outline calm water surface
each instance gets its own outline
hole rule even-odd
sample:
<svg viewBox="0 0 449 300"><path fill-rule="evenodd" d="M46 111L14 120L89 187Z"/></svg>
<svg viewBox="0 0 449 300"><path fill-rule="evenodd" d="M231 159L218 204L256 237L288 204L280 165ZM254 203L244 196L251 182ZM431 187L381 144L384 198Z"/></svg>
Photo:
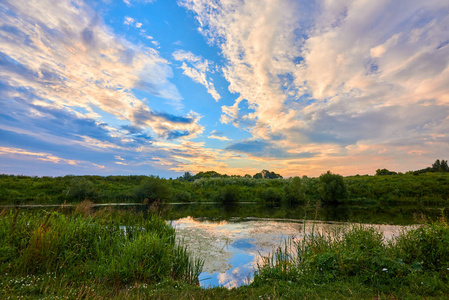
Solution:
<svg viewBox="0 0 449 300"><path fill-rule="evenodd" d="M205 263L200 279L201 286L206 287L223 286L231 288L252 282L254 272L262 259L286 241L294 241L309 236L313 233L325 233L342 226L348 226L352 223L368 224L384 234L386 240L390 239L399 233L403 228L417 223L422 215L435 219L443 213L448 217L448 210L443 207L415 206L344 205L336 206L323 206L316 209L312 207L281 205L283 206L265 205L258 205L253 203L239 204L231 206L225 206L215 203L207 204L184 204L168 205L165 213L167 218L173 220L172 224L176 229L179 242L187 246L194 255L204 259Z"/></svg>
<svg viewBox="0 0 449 300"><path fill-rule="evenodd" d="M244 220L214 221L187 217L172 221L172 226L176 227L178 241L187 246L190 251L197 257L203 258L205 262L203 272L200 277L200 284L204 287L224 286L231 288L252 282L254 272L263 257L269 254L278 246L283 244L286 240L293 241L309 236L313 233L323 233L330 232L336 227L348 226L348 223L326 222L318 221L314 222L297 220L265 219L249 218ZM373 225L388 239L399 233L403 226L397 225Z"/></svg>

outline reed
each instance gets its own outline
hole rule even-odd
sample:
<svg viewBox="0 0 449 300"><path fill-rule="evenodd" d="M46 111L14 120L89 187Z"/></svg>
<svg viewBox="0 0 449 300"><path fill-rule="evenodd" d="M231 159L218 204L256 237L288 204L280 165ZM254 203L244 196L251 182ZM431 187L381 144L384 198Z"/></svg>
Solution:
<svg viewBox="0 0 449 300"><path fill-rule="evenodd" d="M0 267L3 275L1 279L2 283L9 278L28 281L32 278L41 278L45 281L49 281L49 277L56 279L58 285L82 285L97 282L120 289L131 284L154 284L167 280L182 280L189 284L197 284L203 261L193 258L185 248L175 243L175 231L162 219L155 215L147 215L129 212L107 210L91 211L84 204L72 213L65 213L58 211L27 211L11 210L0 215L0 240L5 241L0 247ZM37 294L45 295L48 285L37 285L34 279Z"/></svg>

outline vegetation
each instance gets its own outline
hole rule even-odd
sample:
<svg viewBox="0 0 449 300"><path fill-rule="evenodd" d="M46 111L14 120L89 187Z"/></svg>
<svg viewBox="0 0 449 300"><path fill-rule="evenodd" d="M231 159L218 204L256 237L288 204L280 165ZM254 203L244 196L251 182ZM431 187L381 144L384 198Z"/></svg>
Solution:
<svg viewBox="0 0 449 300"><path fill-rule="evenodd" d="M354 226L327 234L314 233L309 237L299 241L289 241L264 260L251 285L230 290L218 288L204 290L198 287L198 277L201 271L202 261L193 259L186 249L176 244L174 231L161 216L147 210L155 206L141 206L143 212L125 211L93 208L94 203L120 202L154 204L174 202L181 203L217 202L210 205L183 205L179 209L163 212L168 219L187 214L193 216L258 216L282 218L307 218L311 208L315 208L314 218L325 220L358 220L377 222L376 216L386 214L388 218L380 222L407 223L412 213L430 204L447 204L449 197L449 177L446 161L437 160L430 168L402 174L383 169L376 170L376 176L342 176L328 171L317 178L299 177L284 179L278 174L265 170L252 176L229 176L210 171L193 175L187 172L178 179L164 179L152 176L91 176L37 177L0 175L0 204L54 204L75 203L75 207L62 206L53 211L3 208L0 218L0 298L56 298L117 299L130 298L185 299L231 299L242 298L255 299L302 298L351 299L412 298L446 298L449 294L449 226L444 217L448 212L442 211L440 222L427 222L410 230L405 230L393 240L388 241L372 227ZM261 204L245 206L240 203L249 201Z"/></svg>
<svg viewBox="0 0 449 300"><path fill-rule="evenodd" d="M93 283L101 284L113 290L122 289L130 285L155 284L168 280L175 282L181 281L190 284L198 284L198 277L201 272L202 262L192 258L185 248L175 244L175 232L163 219L152 214L146 215L127 212L104 210L93 213L88 202L82 202L73 213L59 211L36 211L4 210L0 216L0 238L3 242L0 248L0 281L7 294L0 296L5 299L9 292L13 292L23 282L34 286L27 296L39 298L47 294L44 284L61 284L66 288L75 288Z"/></svg>
<svg viewBox="0 0 449 300"><path fill-rule="evenodd" d="M366 227L359 225L334 231L328 234L315 233L311 238L297 241L289 241L266 258L260 266L253 283L254 287L275 285L295 287L301 289L326 289L330 286L346 287L348 296L353 296L351 291L370 291L372 295L380 294L386 295L390 298L403 297L408 295L429 297L434 296L447 297L449 290L449 227L443 218L440 222L428 223L412 230L406 230L398 237L390 241L385 241L383 235L371 227Z"/></svg>
<svg viewBox="0 0 449 300"><path fill-rule="evenodd" d="M332 174L329 170L327 173L323 174L319 177L320 185L319 190L322 201L330 203L334 203L342 201L346 199L348 195L346 183L344 181L343 176L336 174Z"/></svg>
<svg viewBox="0 0 449 300"><path fill-rule="evenodd" d="M318 178L301 177L269 179L258 179L247 177L204 177L193 181L166 179L150 176L88 176L36 177L5 175L0 175L0 205L77 203L87 200L97 203L152 203L156 201L161 203L178 202L238 202L281 203L301 205L307 201L321 201L328 205L339 203L375 203L379 206L397 204L445 204L449 199L449 172L439 172L416 173L368 176L354 176L344 177L327 171Z"/></svg>
<svg viewBox="0 0 449 300"><path fill-rule="evenodd" d="M4 242L0 249L0 295L1 299L16 298L33 298L144 299L302 299L306 298L323 299L386 299L407 298L446 299L449 294L449 227L444 218L437 222L429 222L413 229L405 230L394 240L388 241L373 228L359 225L340 229L328 234L315 233L306 239L288 242L262 261L251 285L229 290L224 288L202 289L197 286L201 263L193 260L185 250L174 243L173 229L157 216L106 210L92 211L89 203L84 202L71 213L62 210L54 211L32 211L4 210L0 216L0 237Z"/></svg>

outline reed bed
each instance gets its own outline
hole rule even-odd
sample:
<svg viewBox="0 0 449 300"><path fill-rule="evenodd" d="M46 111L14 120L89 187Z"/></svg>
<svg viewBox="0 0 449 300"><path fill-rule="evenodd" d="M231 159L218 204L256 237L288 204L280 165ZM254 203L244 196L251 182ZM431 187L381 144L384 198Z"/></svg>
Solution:
<svg viewBox="0 0 449 300"><path fill-rule="evenodd" d="M334 286L340 284L344 286L360 286L373 292L391 295L411 294L415 296L430 296L447 295L449 291L449 226L444 218L436 222L427 222L413 229L405 229L393 239L386 241L382 233L377 232L373 227L366 225L355 225L337 229L327 233L315 233L305 239L294 241L290 240L267 256L258 267L253 284L254 287L265 286L272 283L292 285L303 288Z"/></svg>
<svg viewBox="0 0 449 300"><path fill-rule="evenodd" d="M192 285L197 285L202 266L202 261L191 256L183 246L175 244L175 230L156 214L146 214L105 209L93 212L88 203L83 203L76 208L74 212L50 211L3 210L0 216L0 238L3 242L0 246L0 282L5 293L1 298L6 298L9 292L15 293L21 289L27 291L27 295L39 297L48 294L48 288L52 287L54 293L59 294L58 287L66 290L76 286L76 290L81 293L91 293L90 289L80 288L85 285L93 289L95 285L117 292L133 285L152 285L165 281L180 281Z"/></svg>

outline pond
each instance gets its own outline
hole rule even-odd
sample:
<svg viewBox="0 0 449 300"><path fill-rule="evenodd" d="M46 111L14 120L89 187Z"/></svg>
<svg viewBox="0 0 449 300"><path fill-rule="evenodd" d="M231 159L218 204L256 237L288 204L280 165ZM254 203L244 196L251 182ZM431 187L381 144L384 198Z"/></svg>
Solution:
<svg viewBox="0 0 449 300"><path fill-rule="evenodd" d="M262 258L287 241L295 241L314 234L330 232L337 227L348 226L348 223L332 222L274 219L246 218L231 219L227 221L211 221L203 218L197 219L190 217L185 217L172 221L172 226L176 228L178 241L185 246L196 256L204 259L204 265L203 272L200 276L200 286L207 287L224 286L228 288L232 288L252 282L254 272ZM386 240L390 239L403 228L398 225L374 225L376 229L383 233Z"/></svg>
<svg viewBox="0 0 449 300"><path fill-rule="evenodd" d="M254 203L240 203L226 207L219 203L197 203L195 204L176 204L166 205L164 214L166 218L172 220L172 225L176 228L178 241L186 246L197 257L203 258L205 262L203 272L200 277L200 284L204 287L224 286L230 288L250 283L253 279L253 274L262 258L287 241L294 241L309 236L314 233L322 233L329 232L336 228L354 223L374 225L378 231L383 233L386 240L390 239L402 229L404 225L416 224L424 216L434 220L443 214L448 218L448 210L443 207L412 206L349 205L309 207L302 205L262 205Z"/></svg>

